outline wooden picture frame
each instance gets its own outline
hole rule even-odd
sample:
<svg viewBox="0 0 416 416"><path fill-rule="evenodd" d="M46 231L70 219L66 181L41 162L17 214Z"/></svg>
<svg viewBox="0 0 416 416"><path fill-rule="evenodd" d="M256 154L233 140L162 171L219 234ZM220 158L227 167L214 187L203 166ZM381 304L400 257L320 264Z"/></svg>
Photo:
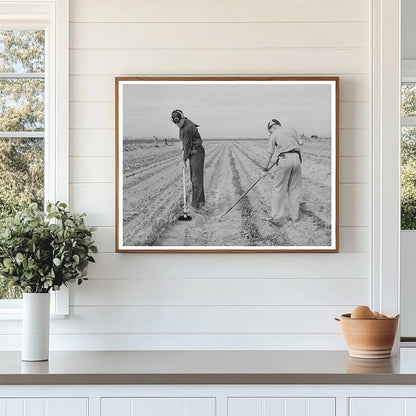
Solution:
<svg viewBox="0 0 416 416"><path fill-rule="evenodd" d="M119 77L115 78L116 186L116 251L143 253L166 252L226 253L273 252L339 252L339 189L338 145L339 135L339 77L207 77ZM187 207L183 207L183 159L186 159L185 192ZM258 181L227 215L223 215L249 187ZM272 150L273 154L267 173L263 171ZM274 165L279 152L279 163ZM177 221L184 218L190 221Z"/></svg>

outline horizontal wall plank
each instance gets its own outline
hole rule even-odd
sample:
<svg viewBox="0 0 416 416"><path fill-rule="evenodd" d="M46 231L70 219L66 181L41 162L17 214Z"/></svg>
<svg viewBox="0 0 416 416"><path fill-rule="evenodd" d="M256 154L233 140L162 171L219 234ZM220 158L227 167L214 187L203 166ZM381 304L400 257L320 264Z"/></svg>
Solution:
<svg viewBox="0 0 416 416"><path fill-rule="evenodd" d="M100 102L107 101L114 102L115 98L115 77L110 75L72 75L70 78L70 101L89 101ZM364 75L349 75L343 75L340 79L340 101L368 101L369 97L369 85L368 76Z"/></svg>
<svg viewBox="0 0 416 416"><path fill-rule="evenodd" d="M339 177L340 183L368 183L369 181L370 167L368 157L339 157Z"/></svg>
<svg viewBox="0 0 416 416"><path fill-rule="evenodd" d="M200 22L285 21L295 22L306 21L368 21L370 12L368 3L361 0L293 0L285 2L277 2L273 0L266 0L256 1L254 8L251 0L240 0L237 8L235 2L225 2L218 0L208 2L187 0L180 0L173 2L150 2L143 0L132 2L128 0L120 0L116 3L111 0L70 0L70 22Z"/></svg>
<svg viewBox="0 0 416 416"><path fill-rule="evenodd" d="M369 128L369 104L365 102L353 103L355 102L341 102L339 105L339 127L342 129L349 128L360 129Z"/></svg>
<svg viewBox="0 0 416 416"><path fill-rule="evenodd" d="M110 129L105 130L95 129L84 130L82 129L70 129L70 156L115 157L115 135L114 126ZM339 134L339 153L341 157L347 156L360 157L369 156L370 138L368 129L340 129Z"/></svg>
<svg viewBox="0 0 416 416"><path fill-rule="evenodd" d="M362 226L364 227L369 226L369 215L370 207L369 203L370 199L370 192L368 184L340 184L339 189L340 189L339 196L339 222L341 226Z"/></svg>
<svg viewBox="0 0 416 416"><path fill-rule="evenodd" d="M69 122L71 128L92 129L90 128L99 129L110 129L115 127L115 109L113 103L98 103L70 103L70 118Z"/></svg>
<svg viewBox="0 0 416 416"><path fill-rule="evenodd" d="M296 23L187 23L156 23L152 24L134 23L71 23L70 28L70 49L144 49L206 48L254 48L297 47L312 48L316 47L335 48L367 48L369 39L368 32L368 22L360 22Z"/></svg>
<svg viewBox="0 0 416 416"><path fill-rule="evenodd" d="M70 127L78 129L109 129L114 128L115 118L115 107L113 103L109 102L74 102L70 104ZM341 102L339 111L340 121L340 128L355 128L357 129L368 128L369 124L369 104L364 102L355 103L353 102ZM175 133L177 131L171 130Z"/></svg>
<svg viewBox="0 0 416 416"><path fill-rule="evenodd" d="M347 349L341 333L323 334L241 334L191 334L133 334L75 334L61 334L57 335L51 334L50 341L51 350L56 351L136 350L148 351L153 350L207 350L220 348L224 350L340 350ZM21 335L0 335L0 351L20 350L21 346Z"/></svg>
<svg viewBox="0 0 416 416"><path fill-rule="evenodd" d="M369 271L369 255L365 253L347 253L331 254L319 253L309 254L287 253L215 254L194 254L186 256L186 267L184 267L184 256L173 253L144 253L138 254L122 253L104 254L95 255L97 263L90 265L89 276L112 279L116 278L160 278L181 279L230 278L323 278L367 278Z"/></svg>
<svg viewBox="0 0 416 416"><path fill-rule="evenodd" d="M115 102L115 77L111 75L70 75L70 101L86 101L101 102L106 101Z"/></svg>
<svg viewBox="0 0 416 416"><path fill-rule="evenodd" d="M300 49L230 50L119 50L101 50L70 50L70 74L131 75L148 74L152 75L163 74L227 74L231 75L262 74L299 75L311 74L322 75L336 73L340 75L354 73L367 74L369 70L369 63L368 50L362 49Z"/></svg>
<svg viewBox="0 0 416 416"><path fill-rule="evenodd" d="M118 278L117 282L111 279L91 279L80 287L74 287L71 293L70 305L75 306L100 306L113 305L136 306L179 306L204 305L209 306L268 305L272 306L311 305L317 306L328 305L348 305L365 304L368 298L368 279L362 279L267 279L226 279L213 277L209 279L142 279L124 279ZM314 292L314 296L309 295Z"/></svg>
<svg viewBox="0 0 416 416"><path fill-rule="evenodd" d="M115 161L113 157L70 157L70 182L76 182L81 183L85 182L92 183L104 183L106 182L115 183Z"/></svg>
<svg viewBox="0 0 416 416"><path fill-rule="evenodd" d="M339 97L340 101L367 101L368 103L370 97L369 93L370 87L369 79L367 75L341 75L339 81Z"/></svg>
<svg viewBox="0 0 416 416"><path fill-rule="evenodd" d="M339 325L332 318L352 310L353 306L330 306L322 307L290 306L228 307L206 307L202 306L188 307L143 307L71 307L72 318L51 324L51 333L84 333L88 334L101 333L138 333L142 332L161 333L171 333L178 332L187 333L239 333L250 332L254 333L283 332L323 332L336 333L340 331Z"/></svg>
<svg viewBox="0 0 416 416"><path fill-rule="evenodd" d="M115 227L111 226L109 227L97 227L94 233L94 240L99 251L99 253L115 253Z"/></svg>
<svg viewBox="0 0 416 416"><path fill-rule="evenodd" d="M365 253L369 252L369 229L366 227L340 227L340 252L345 253ZM98 227L94 235L94 237L100 253L114 253L115 249L115 227Z"/></svg>
<svg viewBox="0 0 416 416"><path fill-rule="evenodd" d="M197 333L201 334L206 333L214 334L223 333L250 333L255 334L266 333L340 333L340 325L333 318L349 312L354 309L355 305L319 306L301 306L292 306L120 306L70 306L70 319L51 320L51 334L113 334L146 333L150 334L177 333L187 334ZM1 321L0 334L21 334L21 322L11 321Z"/></svg>
<svg viewBox="0 0 416 416"><path fill-rule="evenodd" d="M99 157L115 157L115 138L114 125L113 128L109 130L70 130L70 141L69 148L70 156L75 157L79 156L86 157L84 156Z"/></svg>
<svg viewBox="0 0 416 416"><path fill-rule="evenodd" d="M362 129L340 129L339 134L339 156L359 156L364 157L369 155L369 152L371 139L369 131L366 127Z"/></svg>
<svg viewBox="0 0 416 416"><path fill-rule="evenodd" d="M104 226L115 225L115 189L114 184L100 183L78 183L76 184L70 184L69 187L70 209L75 212L79 213L86 212L87 214L86 223L94 226L99 225Z"/></svg>
<svg viewBox="0 0 416 416"><path fill-rule="evenodd" d="M366 253L370 252L370 229L367 227L340 227L340 252L345 253Z"/></svg>

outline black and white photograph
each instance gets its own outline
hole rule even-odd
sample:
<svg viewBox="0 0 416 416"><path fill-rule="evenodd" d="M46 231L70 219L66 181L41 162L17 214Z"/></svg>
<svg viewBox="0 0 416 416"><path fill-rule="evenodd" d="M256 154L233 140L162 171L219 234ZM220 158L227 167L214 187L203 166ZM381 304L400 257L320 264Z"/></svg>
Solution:
<svg viewBox="0 0 416 416"><path fill-rule="evenodd" d="M338 252L338 78L307 77L287 78L267 77L151 78L125 77L116 79L116 175L117 179L116 230L117 252L185 251L232 252L290 252L303 251Z"/></svg>

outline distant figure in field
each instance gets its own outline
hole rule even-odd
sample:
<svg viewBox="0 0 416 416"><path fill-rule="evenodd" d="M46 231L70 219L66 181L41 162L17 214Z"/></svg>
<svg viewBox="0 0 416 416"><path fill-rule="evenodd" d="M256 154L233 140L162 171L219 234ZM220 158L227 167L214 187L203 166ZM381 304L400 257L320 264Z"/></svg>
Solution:
<svg viewBox="0 0 416 416"><path fill-rule="evenodd" d="M158 137L154 136L154 146L157 147L157 138Z"/></svg>
<svg viewBox="0 0 416 416"><path fill-rule="evenodd" d="M278 164L274 171L274 183L272 191L272 204L270 217L265 218L276 225L280 225L285 217L285 207L286 197L288 197L289 215L289 219L293 221L297 221L299 216L299 202L302 183L302 169L301 167L302 159L300 151L300 140L295 129L282 127L278 120L272 119L268 124L268 130L270 134L268 151L269 155L263 171L267 172L269 166L274 152L276 151L279 159Z"/></svg>
<svg viewBox="0 0 416 416"><path fill-rule="evenodd" d="M171 120L179 129L179 137L182 142L182 154L183 168L186 168L186 162L189 158L190 173L190 177L192 185L192 200L191 205L197 210L205 206L204 182L203 178L204 172L205 151L202 145L202 140L198 130L198 126L190 120L186 118L181 110L174 110L171 115Z"/></svg>
<svg viewBox="0 0 416 416"><path fill-rule="evenodd" d="M165 146L168 146L168 142L166 137L164 140Z"/></svg>

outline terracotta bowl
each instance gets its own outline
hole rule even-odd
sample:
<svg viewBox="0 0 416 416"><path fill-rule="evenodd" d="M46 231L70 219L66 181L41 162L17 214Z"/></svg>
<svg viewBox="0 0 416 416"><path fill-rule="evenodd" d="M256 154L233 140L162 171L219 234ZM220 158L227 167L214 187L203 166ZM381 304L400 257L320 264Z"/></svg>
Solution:
<svg viewBox="0 0 416 416"><path fill-rule="evenodd" d="M391 352L394 342L398 326L399 315L389 317L380 319L352 319L350 314L343 314L340 319L342 331L348 347L350 356L356 358L365 358L369 359L380 358L387 358L391 356Z"/></svg>

